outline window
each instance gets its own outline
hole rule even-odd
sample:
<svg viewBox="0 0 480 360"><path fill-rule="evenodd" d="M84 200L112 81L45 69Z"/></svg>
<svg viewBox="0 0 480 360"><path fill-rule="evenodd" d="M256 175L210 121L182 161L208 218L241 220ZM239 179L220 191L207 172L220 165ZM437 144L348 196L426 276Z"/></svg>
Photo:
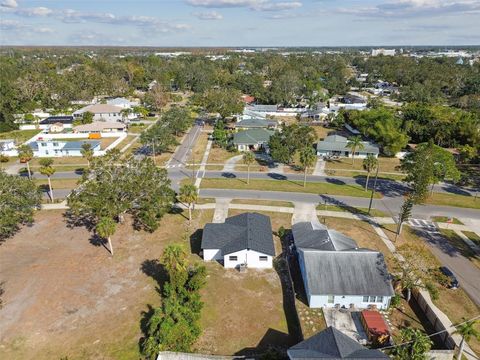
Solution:
<svg viewBox="0 0 480 360"><path fill-rule="evenodd" d="M375 302L375 296L370 296L370 302Z"/></svg>
<svg viewBox="0 0 480 360"><path fill-rule="evenodd" d="M58 147L58 142L53 142L53 146L55 147Z"/></svg>
<svg viewBox="0 0 480 360"><path fill-rule="evenodd" d="M229 261L237 261L238 259L238 257L236 256L229 256Z"/></svg>
<svg viewBox="0 0 480 360"><path fill-rule="evenodd" d="M363 296L363 302L368 302L369 298L368 296Z"/></svg>
<svg viewBox="0 0 480 360"><path fill-rule="evenodd" d="M266 256L259 256L259 260L262 261L267 261L268 259L268 257Z"/></svg>
<svg viewBox="0 0 480 360"><path fill-rule="evenodd" d="M329 304L333 304L334 302L334 295L328 295L327 300L327 301Z"/></svg>
<svg viewBox="0 0 480 360"><path fill-rule="evenodd" d="M42 144L41 142L41 146L47 146L47 144L43 142Z"/></svg>
<svg viewBox="0 0 480 360"><path fill-rule="evenodd" d="M376 302L381 303L383 302L383 296L377 296L376 301Z"/></svg>

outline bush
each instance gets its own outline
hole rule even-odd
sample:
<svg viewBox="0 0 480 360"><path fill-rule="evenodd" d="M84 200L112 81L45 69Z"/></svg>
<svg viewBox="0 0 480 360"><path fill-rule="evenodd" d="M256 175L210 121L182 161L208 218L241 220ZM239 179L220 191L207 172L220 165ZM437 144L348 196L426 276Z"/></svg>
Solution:
<svg viewBox="0 0 480 360"><path fill-rule="evenodd" d="M391 299L390 304L391 307L395 307L395 308L399 306L401 302L401 296L399 294L395 294Z"/></svg>

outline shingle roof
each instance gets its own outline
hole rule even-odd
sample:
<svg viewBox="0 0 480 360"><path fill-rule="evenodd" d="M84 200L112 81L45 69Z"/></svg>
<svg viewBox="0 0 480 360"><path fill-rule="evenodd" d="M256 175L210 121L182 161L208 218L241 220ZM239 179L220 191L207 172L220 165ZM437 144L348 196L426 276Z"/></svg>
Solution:
<svg viewBox="0 0 480 360"><path fill-rule="evenodd" d="M330 326L326 329L299 343L289 348L288 355L291 360L302 359L302 360L315 359L328 359L332 360L339 359L361 360L388 359L388 356L378 350L373 350L365 348L356 341L352 339L335 328Z"/></svg>
<svg viewBox="0 0 480 360"><path fill-rule="evenodd" d="M221 249L224 255L247 249L253 250L268 255L274 256L275 254L270 217L256 213L245 213L227 218L224 223L210 223L205 225L202 237L202 249Z"/></svg>
<svg viewBox="0 0 480 360"><path fill-rule="evenodd" d="M240 131L234 134L233 142L236 146L238 144L253 145L267 143L274 132L269 130L263 129L249 129L244 131Z"/></svg>
<svg viewBox="0 0 480 360"><path fill-rule="evenodd" d="M304 249L299 249L303 254L304 267L306 274L306 282L311 295L349 295L362 296L366 295L387 296L391 296L394 294L389 273L382 253L376 251L364 249L339 251L328 251Z"/></svg>
<svg viewBox="0 0 480 360"><path fill-rule="evenodd" d="M278 107L277 105L263 105L259 104L257 105L253 105L249 108L254 111L273 112L277 111Z"/></svg>
<svg viewBox="0 0 480 360"><path fill-rule="evenodd" d="M111 113L120 113L123 109L122 107L106 104L96 104L92 105L89 105L75 112L75 113L79 113L90 112L94 114Z"/></svg>
<svg viewBox="0 0 480 360"><path fill-rule="evenodd" d="M240 121L235 124L235 127L244 128L265 128L278 125L276 121L269 120L271 121L260 118L253 118L251 119L245 119Z"/></svg>
<svg viewBox="0 0 480 360"><path fill-rule="evenodd" d="M93 122L90 124L85 124L74 127L74 130L82 132L83 131L102 131L106 129L125 129L126 125L122 123L116 122L103 122L99 121L97 122Z"/></svg>
<svg viewBox="0 0 480 360"><path fill-rule="evenodd" d="M293 225L292 230L295 246L298 248L325 250L334 250L338 251L354 249L358 248L357 243L352 239L337 231L329 229L320 224L314 224L311 222L301 222Z"/></svg>
<svg viewBox="0 0 480 360"><path fill-rule="evenodd" d="M351 152L352 150L347 147L348 139L342 136L338 135L330 135L325 138L317 143L317 151L347 151ZM364 149L360 150L360 149L355 150L358 152L362 152L378 154L379 152L379 148L376 144L366 141L362 141Z"/></svg>

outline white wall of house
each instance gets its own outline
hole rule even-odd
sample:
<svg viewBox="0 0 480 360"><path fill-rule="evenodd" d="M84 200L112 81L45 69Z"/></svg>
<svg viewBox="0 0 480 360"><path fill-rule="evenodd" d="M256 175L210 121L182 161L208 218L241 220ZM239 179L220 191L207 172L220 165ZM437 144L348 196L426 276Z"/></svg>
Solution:
<svg viewBox="0 0 480 360"><path fill-rule="evenodd" d="M220 250L218 249L203 249L203 257L204 261L223 260L223 256Z"/></svg>
<svg viewBox="0 0 480 360"><path fill-rule="evenodd" d="M251 250L246 249L234 253L228 254L224 256L224 268L234 268L242 264L247 264L247 267L252 268L272 268L272 256L261 253Z"/></svg>
<svg viewBox="0 0 480 360"><path fill-rule="evenodd" d="M341 151L340 154L338 154L332 151L317 151L317 155L320 156L333 156L346 157L351 158L353 154L349 151L347 152L348 154L349 155L345 154L345 151ZM370 154L374 156L376 159L378 156L378 154L372 153L360 152L356 152L355 158L359 158L361 159L365 158Z"/></svg>
<svg viewBox="0 0 480 360"><path fill-rule="evenodd" d="M341 307L349 308L352 303L356 308L365 309L372 305L376 305L378 309L382 309L383 310L389 307L391 296L364 296L342 295L314 295L308 294L308 300L310 308L331 308L337 305Z"/></svg>

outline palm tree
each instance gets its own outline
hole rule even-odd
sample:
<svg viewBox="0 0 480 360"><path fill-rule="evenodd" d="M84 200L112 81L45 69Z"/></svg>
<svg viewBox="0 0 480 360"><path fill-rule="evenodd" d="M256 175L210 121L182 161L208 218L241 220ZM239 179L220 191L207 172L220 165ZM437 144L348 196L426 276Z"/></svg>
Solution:
<svg viewBox="0 0 480 360"><path fill-rule="evenodd" d="M33 158L33 152L32 148L28 145L24 144L25 145L21 145L18 149L18 155L20 159L21 162L26 162L28 175L29 179L31 179L31 174L29 165L29 161Z"/></svg>
<svg viewBox="0 0 480 360"><path fill-rule="evenodd" d="M462 336L461 344L460 345L458 359L462 359L462 357L464 350L465 342L468 342L472 338L480 339L480 331L475 328L475 326L479 321L477 320L473 320L475 321L467 321L455 327L458 329L454 332Z"/></svg>
<svg viewBox="0 0 480 360"><path fill-rule="evenodd" d="M352 165L354 165L355 154L357 150L361 150L365 147L360 136L355 136L348 138L348 141L346 147L352 150Z"/></svg>
<svg viewBox="0 0 480 360"><path fill-rule="evenodd" d="M86 158L88 165L89 168L90 166L90 162L93 158L93 154L94 152L92 147L90 143L84 143L83 145L82 143L81 149L80 151L83 157Z"/></svg>
<svg viewBox="0 0 480 360"><path fill-rule="evenodd" d="M184 282L182 278L186 273L187 267L187 254L185 250L182 245L178 244L173 244L165 248L162 258L162 262L169 275L169 282L175 286L179 284Z"/></svg>
<svg viewBox="0 0 480 360"><path fill-rule="evenodd" d="M113 249L111 240L111 236L115 233L116 227L116 223L112 218L108 217L102 217L98 222L95 229L98 235L103 238L107 240L109 245L109 249L112 256L113 256Z"/></svg>
<svg viewBox="0 0 480 360"><path fill-rule="evenodd" d="M40 164L41 166L39 170L41 174L47 176L48 180L50 197L52 202L54 201L52 188L51 183L51 177L56 171L56 169L52 166L54 161L50 158L44 158L40 160Z"/></svg>
<svg viewBox="0 0 480 360"><path fill-rule="evenodd" d="M369 154L363 161L363 167L367 172L367 177L365 187L365 191L367 191L369 181L370 173L378 167L378 159L373 155Z"/></svg>
<svg viewBox="0 0 480 360"><path fill-rule="evenodd" d="M314 165L316 160L316 155L314 149L311 147L304 147L300 152L300 154L299 159L301 164L304 169L304 187L306 187L306 179L308 168Z"/></svg>
<svg viewBox="0 0 480 360"><path fill-rule="evenodd" d="M198 197L197 189L195 185L191 184L184 184L180 189L178 199L182 202L186 204L187 204L189 212L189 224L191 223L192 217L192 209L194 205L197 201Z"/></svg>
<svg viewBox="0 0 480 360"><path fill-rule="evenodd" d="M255 156L252 152L248 151L244 153L243 157L243 161L246 166L247 164L247 184L249 184L250 172L250 166L255 160Z"/></svg>
<svg viewBox="0 0 480 360"><path fill-rule="evenodd" d="M126 108L121 110L122 120L125 121L132 112L132 109L128 108Z"/></svg>

